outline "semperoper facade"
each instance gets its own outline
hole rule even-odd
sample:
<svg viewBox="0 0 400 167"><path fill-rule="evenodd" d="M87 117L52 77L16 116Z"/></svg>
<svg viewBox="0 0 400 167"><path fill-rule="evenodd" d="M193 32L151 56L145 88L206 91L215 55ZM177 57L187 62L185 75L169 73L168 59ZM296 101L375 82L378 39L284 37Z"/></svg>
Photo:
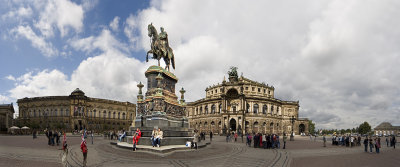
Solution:
<svg viewBox="0 0 400 167"><path fill-rule="evenodd" d="M187 104L187 116L189 119L190 127L204 132L223 133L233 131L237 132L250 133L254 132L282 134L283 133L290 134L292 131L296 134L304 133L308 134L308 119L304 118L299 118L299 101L284 101L274 98L274 87L261 83L256 82L242 76L238 77L236 67L232 67L229 73L229 81L223 80L222 84L211 86L206 89L206 97L202 99ZM294 121L292 125L292 118Z"/></svg>
<svg viewBox="0 0 400 167"><path fill-rule="evenodd" d="M87 129L88 130L100 131L113 129L118 130L123 129L127 130L132 124L135 117L136 105L129 102L122 102L104 99L93 98L85 96L85 93L77 88L68 96L51 96L27 98L20 99L17 101L19 108L19 116L22 122L26 125L35 126L40 129L48 128L57 129L62 129L67 131Z"/></svg>

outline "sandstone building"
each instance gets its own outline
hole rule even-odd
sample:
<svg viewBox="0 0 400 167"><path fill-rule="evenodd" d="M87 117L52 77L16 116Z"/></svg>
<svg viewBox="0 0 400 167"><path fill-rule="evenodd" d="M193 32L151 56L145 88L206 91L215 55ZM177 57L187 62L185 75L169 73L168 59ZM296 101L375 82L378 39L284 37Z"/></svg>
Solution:
<svg viewBox="0 0 400 167"><path fill-rule="evenodd" d="M136 105L129 102L122 102L110 100L87 97L84 92L77 88L68 96L50 96L42 97L24 98L17 101L19 108L19 116L23 124L36 128L44 129L45 128L52 128L63 129L67 131L87 129L98 131L114 129L123 129L127 130L132 124L135 117L136 109Z"/></svg>
<svg viewBox="0 0 400 167"><path fill-rule="evenodd" d="M394 135L400 135L400 126L393 126L391 123L387 122L382 122L382 123L378 125L378 126L374 128L374 134L377 135L381 136Z"/></svg>
<svg viewBox="0 0 400 167"><path fill-rule="evenodd" d="M285 101L274 98L274 87L261 83L256 82L242 76L238 77L235 68L229 74L229 82L224 79L221 84L214 85L206 88L206 97L202 99L193 102L187 103L186 113L190 123L190 127L207 133L211 131L214 133L222 133L230 131L241 132L245 133L250 132L272 133L279 134L285 133L289 135L293 128L295 134L303 133L308 134L308 119L304 118L299 118L299 101ZM294 118L294 125L292 128L292 120Z"/></svg>
<svg viewBox="0 0 400 167"><path fill-rule="evenodd" d="M2 131L4 132L8 130L8 128L12 127L13 123L13 114L15 113L13 105L13 103L9 104L0 104L0 131Z"/></svg>

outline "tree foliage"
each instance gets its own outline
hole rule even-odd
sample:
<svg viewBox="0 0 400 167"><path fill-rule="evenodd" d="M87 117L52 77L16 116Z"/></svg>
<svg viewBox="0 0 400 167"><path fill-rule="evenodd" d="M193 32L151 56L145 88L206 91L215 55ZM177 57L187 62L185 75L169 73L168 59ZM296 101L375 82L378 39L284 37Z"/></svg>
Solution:
<svg viewBox="0 0 400 167"><path fill-rule="evenodd" d="M309 121L309 133L311 134L315 134L315 125L310 119Z"/></svg>
<svg viewBox="0 0 400 167"><path fill-rule="evenodd" d="M368 122L363 122L365 123L360 124L358 128L358 133L361 134L367 134L371 131L371 127Z"/></svg>

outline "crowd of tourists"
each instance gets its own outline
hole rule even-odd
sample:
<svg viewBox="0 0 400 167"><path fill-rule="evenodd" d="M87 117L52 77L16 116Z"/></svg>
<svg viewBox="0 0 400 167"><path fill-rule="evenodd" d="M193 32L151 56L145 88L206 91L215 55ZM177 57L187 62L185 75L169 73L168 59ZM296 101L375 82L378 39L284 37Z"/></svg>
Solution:
<svg viewBox="0 0 400 167"><path fill-rule="evenodd" d="M332 145L341 146L352 147L357 146L361 146L361 136L355 136L345 135L339 136L333 136L332 139Z"/></svg>
<svg viewBox="0 0 400 167"><path fill-rule="evenodd" d="M45 129L44 131L46 136L48 140L48 145L53 146L57 145L57 147L60 143L60 139L61 133L60 131L52 130ZM36 135L33 135L34 140L36 137Z"/></svg>
<svg viewBox="0 0 400 167"><path fill-rule="evenodd" d="M251 147L253 142L253 148L275 149L279 149L281 148L280 137L278 134L268 134L256 133L250 134L252 133L247 133L246 136L246 145L250 147ZM283 149L287 148L286 147L286 142L287 138L286 134L283 134Z"/></svg>

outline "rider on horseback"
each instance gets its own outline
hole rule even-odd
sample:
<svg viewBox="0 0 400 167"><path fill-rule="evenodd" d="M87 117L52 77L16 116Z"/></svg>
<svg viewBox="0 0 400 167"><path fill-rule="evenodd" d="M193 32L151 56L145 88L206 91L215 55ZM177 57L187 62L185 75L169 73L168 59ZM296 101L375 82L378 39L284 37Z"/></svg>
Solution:
<svg viewBox="0 0 400 167"><path fill-rule="evenodd" d="M161 45L161 49L164 55L162 56L167 57L168 50L169 46L168 41L168 35L166 31L165 32L163 27L160 28L161 32L159 34L159 39L161 42L160 41Z"/></svg>

